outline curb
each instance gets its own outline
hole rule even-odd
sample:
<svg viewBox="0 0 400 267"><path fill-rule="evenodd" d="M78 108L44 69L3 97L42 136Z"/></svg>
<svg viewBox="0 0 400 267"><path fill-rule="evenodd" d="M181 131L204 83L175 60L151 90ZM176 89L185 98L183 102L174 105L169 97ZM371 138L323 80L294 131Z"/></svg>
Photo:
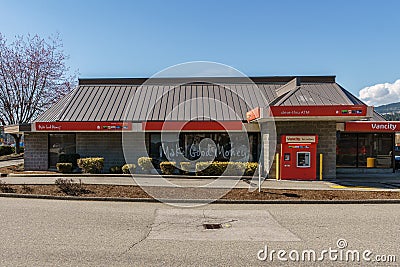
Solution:
<svg viewBox="0 0 400 267"><path fill-rule="evenodd" d="M377 199L355 200L237 200L219 199L210 203L209 200L197 199L164 199L142 198L126 198L104 197L90 197L68 196L37 195L8 193L0 193L0 197L13 198L41 199L56 200L64 200L87 201L97 201L120 202L127 202L170 203L194 203L215 204L400 204L400 199Z"/></svg>
<svg viewBox="0 0 400 267"><path fill-rule="evenodd" d="M11 173L7 175L10 177L65 177L73 177L77 178L82 177L129 177L135 178L135 176L138 178L159 178L163 177L163 178L186 179L223 179L238 180L238 176L205 176L177 175L145 174L134 174L133 176L130 174L80 174L82 173L74 174L76 173L66 174L25 174ZM239 179L245 180L254 178L251 176L243 176Z"/></svg>

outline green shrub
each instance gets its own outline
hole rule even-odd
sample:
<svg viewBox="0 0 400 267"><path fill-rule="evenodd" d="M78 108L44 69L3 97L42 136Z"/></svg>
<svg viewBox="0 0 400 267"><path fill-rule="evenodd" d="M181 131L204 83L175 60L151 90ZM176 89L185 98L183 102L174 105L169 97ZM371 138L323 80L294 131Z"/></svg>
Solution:
<svg viewBox="0 0 400 267"><path fill-rule="evenodd" d="M8 146L0 146L0 156L9 155L14 153L15 149L14 147Z"/></svg>
<svg viewBox="0 0 400 267"><path fill-rule="evenodd" d="M180 165L182 173L185 174L194 173L195 171L196 166L195 162L180 162Z"/></svg>
<svg viewBox="0 0 400 267"><path fill-rule="evenodd" d="M160 167L162 174L167 175L172 175L176 169L176 162L173 162L165 161L160 163Z"/></svg>
<svg viewBox="0 0 400 267"><path fill-rule="evenodd" d="M74 169L78 167L77 162L77 161L80 157L80 155L78 154L61 154L60 153L58 162L61 163L72 163Z"/></svg>
<svg viewBox="0 0 400 267"><path fill-rule="evenodd" d="M153 158L147 157L140 157L138 160L138 164L142 169L144 171L149 171L153 168L152 159Z"/></svg>
<svg viewBox="0 0 400 267"><path fill-rule="evenodd" d="M218 176L222 175L237 176L241 176L245 172L246 164L242 162L198 162L196 165L196 175L201 176Z"/></svg>
<svg viewBox="0 0 400 267"><path fill-rule="evenodd" d="M72 172L73 164L71 163L57 163L56 166L57 170L62 173L70 173Z"/></svg>
<svg viewBox="0 0 400 267"><path fill-rule="evenodd" d="M94 157L92 158L82 158L78 159L78 166L82 169L84 173L92 173L90 174L100 173L102 170L104 166L104 158L98 157Z"/></svg>
<svg viewBox="0 0 400 267"><path fill-rule="evenodd" d="M127 174L133 174L135 172L136 166L135 164L126 164L122 166L122 173Z"/></svg>
<svg viewBox="0 0 400 267"><path fill-rule="evenodd" d="M89 190L85 189L80 179L79 182L79 183L74 182L73 179L64 179L60 178L56 180L55 183L61 191L68 195L74 196L78 196L82 194L85 194L90 192Z"/></svg>
<svg viewBox="0 0 400 267"><path fill-rule="evenodd" d="M195 167L196 175L201 176L217 176L222 175L223 172L222 165L217 162L197 162Z"/></svg>
<svg viewBox="0 0 400 267"><path fill-rule="evenodd" d="M256 172L258 167L258 163L256 162L247 162L246 165L246 167L244 175L247 176L253 176L255 172Z"/></svg>
<svg viewBox="0 0 400 267"><path fill-rule="evenodd" d="M111 168L110 166L109 172L112 174L120 174L124 173L122 171L122 167L120 166L112 166Z"/></svg>
<svg viewBox="0 0 400 267"><path fill-rule="evenodd" d="M226 164L226 170L224 174L224 175L235 176L240 176L244 175L246 167L246 163L240 162L225 162Z"/></svg>

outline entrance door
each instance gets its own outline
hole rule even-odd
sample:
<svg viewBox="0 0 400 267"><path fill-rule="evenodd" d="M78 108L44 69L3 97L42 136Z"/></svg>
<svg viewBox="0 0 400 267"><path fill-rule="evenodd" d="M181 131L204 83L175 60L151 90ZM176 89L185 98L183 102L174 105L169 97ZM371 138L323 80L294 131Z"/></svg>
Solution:
<svg viewBox="0 0 400 267"><path fill-rule="evenodd" d="M58 134L49 134L49 168L55 168L57 163L58 163L60 153L61 154L72 154L76 153L76 134L60 134L56 133Z"/></svg>

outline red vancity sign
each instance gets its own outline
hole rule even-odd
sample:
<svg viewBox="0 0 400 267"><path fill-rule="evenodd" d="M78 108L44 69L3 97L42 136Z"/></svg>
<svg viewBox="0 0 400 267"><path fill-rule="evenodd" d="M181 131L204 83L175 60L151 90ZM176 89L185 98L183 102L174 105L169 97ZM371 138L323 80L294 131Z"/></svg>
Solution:
<svg viewBox="0 0 400 267"><path fill-rule="evenodd" d="M35 127L36 131L113 131L132 130L132 124L129 122L36 122Z"/></svg>
<svg viewBox="0 0 400 267"><path fill-rule="evenodd" d="M345 125L345 131L348 132L400 132L400 122L398 121L356 121L352 122L346 122Z"/></svg>

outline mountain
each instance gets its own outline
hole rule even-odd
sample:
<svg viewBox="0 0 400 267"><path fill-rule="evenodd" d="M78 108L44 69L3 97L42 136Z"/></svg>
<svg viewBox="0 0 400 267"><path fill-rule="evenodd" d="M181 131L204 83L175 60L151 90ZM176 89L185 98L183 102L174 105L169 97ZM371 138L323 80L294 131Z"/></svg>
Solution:
<svg viewBox="0 0 400 267"><path fill-rule="evenodd" d="M383 115L383 114L392 113L400 113L400 102L396 102L398 103L392 103L385 105L379 106L374 108L374 110Z"/></svg>

